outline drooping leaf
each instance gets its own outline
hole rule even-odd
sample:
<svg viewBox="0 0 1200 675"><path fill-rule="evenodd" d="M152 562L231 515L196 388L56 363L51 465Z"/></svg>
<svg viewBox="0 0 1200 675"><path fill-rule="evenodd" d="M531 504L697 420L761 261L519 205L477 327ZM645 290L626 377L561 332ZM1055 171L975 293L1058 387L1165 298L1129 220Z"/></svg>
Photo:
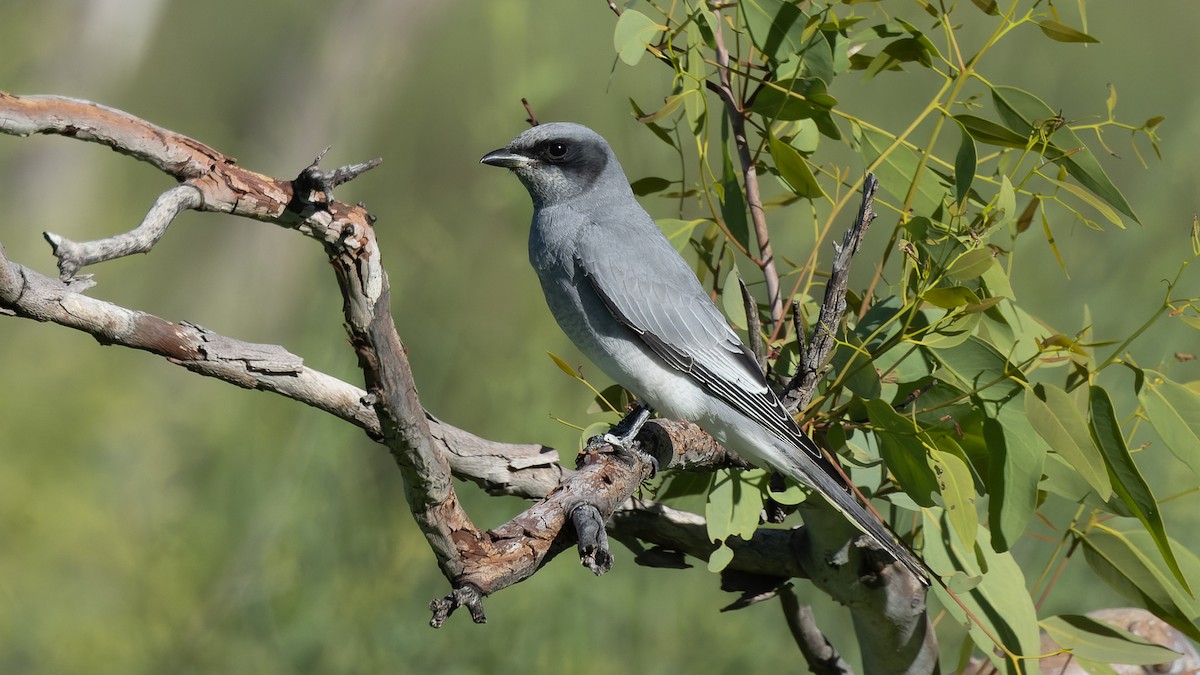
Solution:
<svg viewBox="0 0 1200 675"><path fill-rule="evenodd" d="M934 213L950 193L949 182L943 180L926 165L919 172L920 157L914 150L902 144L893 145L893 139L884 134L855 124L856 134L860 140L859 149L867 166L872 167L878 178L882 189L901 201L905 199L914 180L919 181L911 206L914 213L925 214Z"/></svg>
<svg viewBox="0 0 1200 675"><path fill-rule="evenodd" d="M938 481L947 520L967 550L974 549L979 522L975 506L975 491L970 470L961 450L950 436L944 436L936 440L938 450L933 454L933 465Z"/></svg>
<svg viewBox="0 0 1200 675"><path fill-rule="evenodd" d="M557 366L566 374L575 379L581 379L581 375L576 372L574 368L569 365L564 359L551 352L547 352L548 355Z"/></svg>
<svg viewBox="0 0 1200 675"><path fill-rule="evenodd" d="M989 120L968 114L960 114L953 117L970 134L973 139L981 143L1003 147L1016 148L1022 148L1026 147L1028 140L1027 136L1016 133L1008 128Z"/></svg>
<svg viewBox="0 0 1200 675"><path fill-rule="evenodd" d="M1040 436L1082 476L1095 491L1102 501L1108 500L1112 493L1112 487L1103 458L1091 435L1083 416L1069 395L1062 389L1050 384L1038 384L1025 396L1025 407L1031 423Z"/></svg>
<svg viewBox="0 0 1200 675"><path fill-rule="evenodd" d="M1191 469L1194 474L1200 477L1200 392L1170 380L1156 371L1146 371L1145 385L1141 390L1139 398L1151 425L1176 457Z"/></svg>
<svg viewBox="0 0 1200 675"><path fill-rule="evenodd" d="M1040 653L1040 641L1035 607L1027 589L1023 572L1008 552L995 552L988 544L987 531L980 531L974 549L967 549L952 528L946 529L935 508L924 512L925 543L922 551L926 561L934 571L944 575L954 574L947 585L964 587L957 590L958 598L973 614L969 619L963 609L938 583L931 587L941 604L959 625L967 626L974 644L1003 671L1014 675L1031 672L1029 668L1035 661L1022 661L1019 666L999 655L989 634L1000 640L1009 651L1020 656L1032 657ZM963 576L980 581L974 586L958 583Z"/></svg>
<svg viewBox="0 0 1200 675"><path fill-rule="evenodd" d="M830 361L831 372L835 373L849 391L864 399L876 398L880 396L882 384L869 354L862 343L862 339L856 332L842 333L843 342L838 345Z"/></svg>
<svg viewBox="0 0 1200 675"><path fill-rule="evenodd" d="M1111 400L1103 388L1094 385L1089 388L1089 425L1097 445L1101 450L1108 469L1114 492L1126 506L1141 522L1153 539L1170 571L1185 589L1191 589L1179 566L1165 530L1165 526L1155 498L1133 459L1124 440Z"/></svg>
<svg viewBox="0 0 1200 675"><path fill-rule="evenodd" d="M838 100L827 93L826 83L817 78L807 77L789 79L774 83L769 82L765 84L754 100L752 110L770 120L789 121L814 118L820 115L828 116L828 111L837 106Z"/></svg>
<svg viewBox="0 0 1200 675"><path fill-rule="evenodd" d="M1053 122L1058 116L1044 101L1030 93L1014 87L997 86L992 88L992 98L999 114L1009 128L1017 133L1028 137L1035 132L1047 134L1051 144L1046 149L1047 157L1063 165L1067 170L1081 185L1121 213L1138 223L1138 218L1118 188L1112 183L1091 152L1067 125Z"/></svg>
<svg viewBox="0 0 1200 675"><path fill-rule="evenodd" d="M1007 551L1023 534L1036 508L1038 488L1048 448L1029 423L1024 413L1023 397L1029 395L1022 391L1017 398L991 406L996 409L983 421L982 430L988 450L988 518L992 547L997 551Z"/></svg>
<svg viewBox="0 0 1200 675"><path fill-rule="evenodd" d="M956 154L955 165L955 202L961 206L968 195L975 175L977 155L974 140L964 125L956 119L961 132L960 145Z"/></svg>
<svg viewBox="0 0 1200 675"><path fill-rule="evenodd" d="M781 176L796 195L810 199L822 197L824 193L804 158L796 150L786 143L770 135L768 142L771 155Z"/></svg>
<svg viewBox="0 0 1200 675"><path fill-rule="evenodd" d="M1045 35L1051 39L1059 42L1080 43L1100 43L1097 39L1065 24L1055 20L1048 19L1038 23L1039 27Z"/></svg>
<svg viewBox="0 0 1200 675"><path fill-rule="evenodd" d="M655 35L660 31L667 30L667 27L656 23L644 14L634 9L627 9L622 12L615 25L613 43L616 50L621 60L628 65L633 66L639 62L646 52L646 47L652 43Z"/></svg>
<svg viewBox="0 0 1200 675"><path fill-rule="evenodd" d="M736 328L743 331L747 329L748 324L746 308L739 285L740 277L735 265L728 273L723 281L721 297L722 307L729 323Z"/></svg>
<svg viewBox="0 0 1200 675"><path fill-rule="evenodd" d="M1181 655L1165 647L1105 622L1083 615L1065 614L1044 619L1040 625L1059 646L1070 651L1075 657L1105 664L1152 665L1175 661Z"/></svg>
<svg viewBox="0 0 1200 675"><path fill-rule="evenodd" d="M753 45L769 60L775 62L784 60L790 55L803 52L805 43L803 32L807 18L796 5L784 0L744 0L738 4Z"/></svg>
<svg viewBox="0 0 1200 675"><path fill-rule="evenodd" d="M927 434L917 428L913 421L895 412L889 404L879 399L872 399L864 402L875 433L879 439L880 451L885 464L908 495L919 505L928 507L935 505L931 495L940 490L937 476L929 463L929 452L933 445Z"/></svg>
<svg viewBox="0 0 1200 675"><path fill-rule="evenodd" d="M727 141L721 145L723 149L723 172L722 181L724 197L721 206L722 219L732 235L745 249L749 249L749 231L747 215L747 204L730 156Z"/></svg>
<svg viewBox="0 0 1200 675"><path fill-rule="evenodd" d="M1122 229L1125 227L1119 215L1106 203L1090 192L1079 186L1073 184L1046 178L1047 181L1061 189L1066 191L1083 201L1096 210L1110 222Z"/></svg>
<svg viewBox="0 0 1200 675"><path fill-rule="evenodd" d="M1122 532L1103 525L1093 525L1081 538L1084 545L1085 558L1095 573L1125 598L1144 607L1194 640L1200 640L1200 630L1194 622L1200 611L1197 601L1178 584L1159 558L1151 552L1157 550L1144 531ZM1200 561L1186 549L1174 547L1179 553L1180 566L1187 578L1200 579Z"/></svg>
<svg viewBox="0 0 1200 675"><path fill-rule="evenodd" d="M644 196L659 192L666 189L672 185L671 181L664 178L653 176L648 176L631 183L631 188L636 196Z"/></svg>
<svg viewBox="0 0 1200 675"><path fill-rule="evenodd" d="M640 116L637 118L639 122L646 123L656 122L669 115L679 108L687 94L691 93L695 90L678 94L674 94L665 98L664 103L659 109L651 113Z"/></svg>
<svg viewBox="0 0 1200 675"><path fill-rule="evenodd" d="M960 281L966 281L974 279L980 276L996 263L993 251L987 247L979 247L967 251L951 262L947 269L948 275Z"/></svg>

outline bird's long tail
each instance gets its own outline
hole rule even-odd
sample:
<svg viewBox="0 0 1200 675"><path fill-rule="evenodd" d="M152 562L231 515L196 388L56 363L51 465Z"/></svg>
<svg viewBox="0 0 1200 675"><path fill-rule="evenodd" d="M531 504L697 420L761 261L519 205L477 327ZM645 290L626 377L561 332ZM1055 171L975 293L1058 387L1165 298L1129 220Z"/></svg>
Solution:
<svg viewBox="0 0 1200 675"><path fill-rule="evenodd" d="M824 498L862 531L869 536L894 558L911 571L923 585L929 586L933 572L872 513L867 510L847 488L817 465L803 466L802 460L785 453L789 466L779 468L795 479L821 493Z"/></svg>

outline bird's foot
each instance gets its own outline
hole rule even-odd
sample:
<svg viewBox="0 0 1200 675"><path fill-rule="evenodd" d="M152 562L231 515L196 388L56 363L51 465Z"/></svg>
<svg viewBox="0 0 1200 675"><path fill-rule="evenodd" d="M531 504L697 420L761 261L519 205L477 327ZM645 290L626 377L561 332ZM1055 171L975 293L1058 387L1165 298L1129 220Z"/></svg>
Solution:
<svg viewBox="0 0 1200 675"><path fill-rule="evenodd" d="M640 403L608 432L598 438L601 443L636 453L649 461L652 467L651 478L661 469L657 458L651 454L644 451L635 440L642 427L649 418L652 411L650 407Z"/></svg>

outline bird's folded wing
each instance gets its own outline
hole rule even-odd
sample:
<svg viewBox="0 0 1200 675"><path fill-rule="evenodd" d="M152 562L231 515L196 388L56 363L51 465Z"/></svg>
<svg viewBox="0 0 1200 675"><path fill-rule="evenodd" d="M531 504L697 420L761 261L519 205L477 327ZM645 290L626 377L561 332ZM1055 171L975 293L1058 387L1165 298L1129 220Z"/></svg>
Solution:
<svg viewBox="0 0 1200 675"><path fill-rule="evenodd" d="M591 286L619 323L628 327L664 362L695 380L704 389L761 426L786 443L804 450L811 460L823 467L829 462L810 438L802 432L767 384L757 363L705 292L692 272L672 248L658 269L649 269L623 260L619 270L606 260L618 261L620 256L584 256L577 258L577 264Z"/></svg>

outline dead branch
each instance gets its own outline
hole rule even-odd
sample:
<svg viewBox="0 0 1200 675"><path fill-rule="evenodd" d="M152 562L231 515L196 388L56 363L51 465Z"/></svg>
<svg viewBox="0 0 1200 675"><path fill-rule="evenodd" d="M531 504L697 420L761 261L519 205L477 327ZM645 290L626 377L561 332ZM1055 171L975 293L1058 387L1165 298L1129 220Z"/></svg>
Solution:
<svg viewBox="0 0 1200 675"><path fill-rule="evenodd" d="M612 558L601 523L609 522L612 536L640 548L639 540L651 544L658 555L639 556L639 561L666 560L676 551L704 559L713 550L700 517L629 498L652 469L646 457L601 445L580 458L577 472L561 467L551 447L495 443L442 422L420 407L406 353L390 314L389 288L370 216L364 208L333 200L332 189L377 164L377 160L326 172L313 163L292 180L275 179L237 166L236 161L200 143L127 114L84 101L50 96L21 97L0 92L0 132L16 135L55 134L101 144L158 167L181 183L166 190L134 231L80 244L59 235L47 235L59 260L61 279L50 279L0 256L0 314L51 322L90 333L100 342L148 351L195 372L241 386L280 394L339 416L389 448L408 487L409 505L454 591L433 605L433 624L440 624L458 607L467 607L476 621L484 621L482 598L532 575L558 553L579 542L582 561L599 574L609 569ZM177 214L186 209L230 213L297 230L323 245L342 293L345 324L363 373L364 389L306 367L301 358L276 345L260 345L229 338L187 322L174 322L82 295L91 280L76 276L82 267L151 249ZM718 466L746 466L692 423L654 419L644 426L636 441L664 468L708 470ZM730 569L783 578L805 575L806 527L789 530L762 530L747 542L728 542L736 553ZM469 479L490 493L519 495L540 500L505 524L485 532L476 527L457 501L451 476Z"/></svg>

